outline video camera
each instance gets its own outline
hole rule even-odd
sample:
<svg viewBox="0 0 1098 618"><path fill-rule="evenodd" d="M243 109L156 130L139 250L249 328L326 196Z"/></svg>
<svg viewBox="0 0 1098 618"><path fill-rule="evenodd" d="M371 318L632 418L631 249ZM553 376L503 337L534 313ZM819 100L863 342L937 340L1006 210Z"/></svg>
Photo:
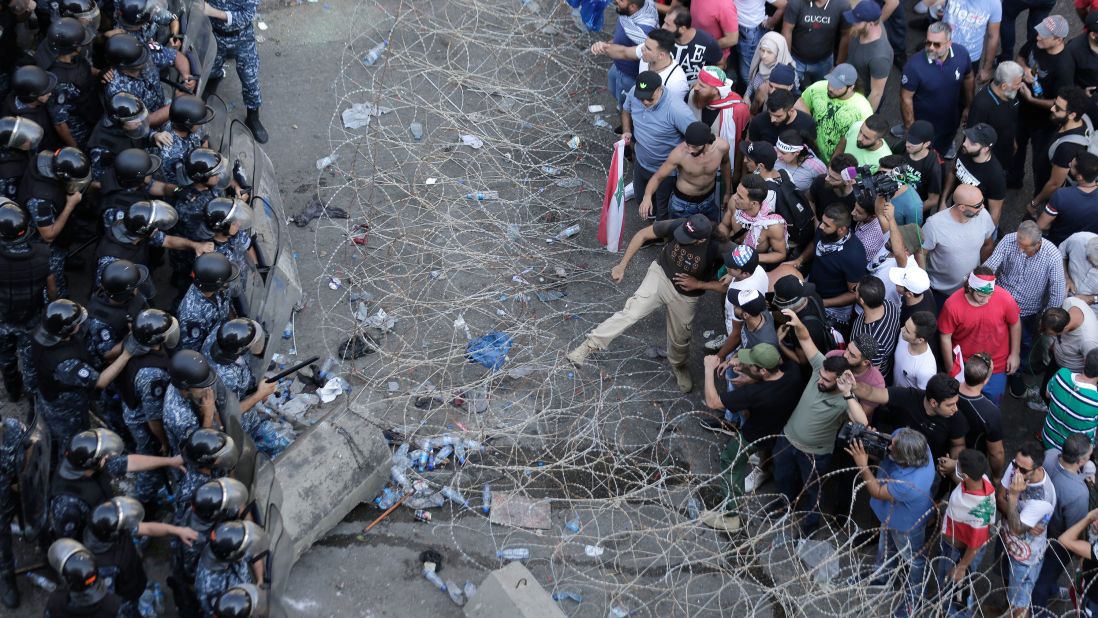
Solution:
<svg viewBox="0 0 1098 618"><path fill-rule="evenodd" d="M838 438L845 444L849 445L855 441L860 441L866 453L879 459L884 459L891 445L892 438L890 434L875 431L862 424L853 422L846 422L839 431Z"/></svg>
<svg viewBox="0 0 1098 618"><path fill-rule="evenodd" d="M921 174L910 166L905 164L891 170L873 173L871 166L866 165L857 167L857 174L854 180L853 192L857 203L867 210L873 210L878 196L889 202L896 194L902 184L912 185L921 181Z"/></svg>

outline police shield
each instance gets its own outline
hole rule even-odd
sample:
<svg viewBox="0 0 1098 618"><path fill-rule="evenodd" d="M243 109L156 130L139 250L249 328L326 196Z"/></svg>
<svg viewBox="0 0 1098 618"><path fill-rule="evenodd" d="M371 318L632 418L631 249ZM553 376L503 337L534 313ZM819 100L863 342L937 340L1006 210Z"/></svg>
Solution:
<svg viewBox="0 0 1098 618"><path fill-rule="evenodd" d="M182 48L191 64L191 74L199 77L196 93L201 93L206 85L217 51L210 21L203 13L203 0L169 0L166 8L178 16L180 23L180 31L184 36Z"/></svg>
<svg viewBox="0 0 1098 618"><path fill-rule="evenodd" d="M269 615L273 618L283 618L289 616L285 606L280 602L287 588L290 574L294 561L294 553L293 542L286 533L283 526L280 510L276 504L270 504L264 523L264 527L270 543L270 550L266 561L266 565L270 586L270 594Z"/></svg>
<svg viewBox="0 0 1098 618"><path fill-rule="evenodd" d="M27 447L25 454L24 463L19 475L19 490L24 538L29 540L37 538L46 527L48 522L48 500L50 481L50 434L41 415L36 414L28 428L25 443Z"/></svg>
<svg viewBox="0 0 1098 618"><path fill-rule="evenodd" d="M231 476L245 485L254 496L253 484L255 475L257 450L254 441L244 432L241 422L241 413L239 407L239 402L233 393L225 389L225 405L220 413L225 433L231 437L240 449L240 456Z"/></svg>

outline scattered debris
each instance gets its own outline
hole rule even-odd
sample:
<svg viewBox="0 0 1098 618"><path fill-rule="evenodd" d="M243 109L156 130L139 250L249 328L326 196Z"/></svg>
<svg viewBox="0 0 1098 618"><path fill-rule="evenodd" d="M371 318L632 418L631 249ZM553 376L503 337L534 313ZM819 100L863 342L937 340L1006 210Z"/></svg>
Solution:
<svg viewBox="0 0 1098 618"><path fill-rule="evenodd" d="M332 219L345 219L349 218L349 214L344 209L326 204L322 202L317 194L314 194L302 212L291 218L291 222L298 227L305 227L310 222L322 216L326 216Z"/></svg>
<svg viewBox="0 0 1098 618"><path fill-rule="evenodd" d="M535 500L513 492L501 492L493 493L490 517L490 523L532 529L552 529L550 503L546 500Z"/></svg>
<svg viewBox="0 0 1098 618"><path fill-rule="evenodd" d="M461 135L460 139L463 144L471 147L474 149L480 149L484 144L483 140L477 136L469 135Z"/></svg>
<svg viewBox="0 0 1098 618"><path fill-rule="evenodd" d="M396 322L396 318L389 316L384 310L379 308L375 315L359 320L360 324L365 327L374 328L383 332L390 332L394 327Z"/></svg>
<svg viewBox="0 0 1098 618"><path fill-rule="evenodd" d="M592 104L587 107L589 113L600 113L604 111L604 105Z"/></svg>
<svg viewBox="0 0 1098 618"><path fill-rule="evenodd" d="M340 344L338 351L340 358L352 360L377 352L377 344L370 340L368 335L364 333L353 334L346 340Z"/></svg>
<svg viewBox="0 0 1098 618"><path fill-rule="evenodd" d="M470 362L476 362L489 369L498 370L505 362L512 345L512 338L504 332L494 331L469 342L466 348L466 356Z"/></svg>
<svg viewBox="0 0 1098 618"><path fill-rule="evenodd" d="M354 103L350 108L346 109L340 114L345 128L350 130L357 129L368 126L372 119L393 111L392 108L380 106L374 103Z"/></svg>
<svg viewBox="0 0 1098 618"><path fill-rule="evenodd" d="M599 557L603 555L606 549L596 545L585 545L585 554L589 557Z"/></svg>
<svg viewBox="0 0 1098 618"><path fill-rule="evenodd" d="M330 166L334 164L338 159L340 155L333 153L316 161L316 170L321 171Z"/></svg>
<svg viewBox="0 0 1098 618"><path fill-rule="evenodd" d="M575 150L581 147L583 143L583 139L578 136L574 135L568 140L567 144L571 149Z"/></svg>
<svg viewBox="0 0 1098 618"><path fill-rule="evenodd" d="M365 223L355 224L351 229L349 236L350 241L354 244L362 246L367 244L368 238L369 225Z"/></svg>

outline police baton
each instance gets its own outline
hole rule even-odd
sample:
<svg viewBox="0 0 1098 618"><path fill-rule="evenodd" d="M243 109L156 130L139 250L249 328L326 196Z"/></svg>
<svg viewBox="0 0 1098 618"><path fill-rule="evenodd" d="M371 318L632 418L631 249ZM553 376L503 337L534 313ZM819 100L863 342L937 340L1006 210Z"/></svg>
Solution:
<svg viewBox="0 0 1098 618"><path fill-rule="evenodd" d="M266 383L275 383L284 378L294 373L319 360L319 356L314 356L291 367L265 380Z"/></svg>
<svg viewBox="0 0 1098 618"><path fill-rule="evenodd" d="M77 255L82 252L94 243L100 240L100 236L97 235L90 238L83 242L75 248L69 251L66 255L66 259L71 258Z"/></svg>

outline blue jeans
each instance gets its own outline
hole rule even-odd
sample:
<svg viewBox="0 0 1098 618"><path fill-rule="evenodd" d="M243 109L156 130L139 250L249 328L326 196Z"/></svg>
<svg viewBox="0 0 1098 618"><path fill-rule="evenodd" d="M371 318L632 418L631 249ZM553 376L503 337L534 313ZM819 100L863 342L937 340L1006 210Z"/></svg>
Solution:
<svg viewBox="0 0 1098 618"><path fill-rule="evenodd" d="M720 206L716 188L700 201L694 202L683 198L676 191L671 194L669 202L669 219L686 218L698 213L703 214L715 223L719 223L721 218Z"/></svg>
<svg viewBox="0 0 1098 618"><path fill-rule="evenodd" d="M975 597L971 593L971 574L978 571L984 555L990 543L985 543L977 552L969 568L965 580L958 584L954 584L949 578L949 573L965 552L942 538L939 542L939 555L934 561L934 573L942 597L947 607L947 618L967 618L972 616L975 608ZM958 602L954 597L959 594L963 600Z"/></svg>
<svg viewBox="0 0 1098 618"><path fill-rule="evenodd" d="M982 392L998 406L1006 389L1007 381L1007 374L998 372L992 375Z"/></svg>
<svg viewBox="0 0 1098 618"><path fill-rule="evenodd" d="M1007 600L1012 608L1029 608L1031 604L1032 593L1042 567L1042 563L1026 564L1019 562L1008 556L1004 556L1009 570L1009 579L1007 593Z"/></svg>
<svg viewBox="0 0 1098 618"><path fill-rule="evenodd" d="M739 41L737 45L737 50L739 57L739 77L742 84L747 85L749 81L750 66L754 55L761 39L767 31L760 23L757 27L751 28L739 27Z"/></svg>
<svg viewBox="0 0 1098 618"><path fill-rule="evenodd" d="M914 615L914 608L922 595L927 552L925 550L925 522L921 522L908 532L903 532L886 528L880 530L877 552L874 567L875 574L886 575L904 564L908 565L908 572L905 585L905 596L907 615Z"/></svg>
<svg viewBox="0 0 1098 618"><path fill-rule="evenodd" d="M789 502L791 509L796 510L798 497L803 498L802 509L808 512L801 526L802 533L809 534L817 528L820 520L819 499L821 475L829 473L832 454L815 455L806 453L793 446L783 434L776 439L773 458L773 469L776 485Z"/></svg>
<svg viewBox="0 0 1098 618"><path fill-rule="evenodd" d="M999 61L1014 60L1014 49L1016 34L1015 24L1017 18L1023 11L1027 11L1026 28L1026 41L1031 42L1036 40L1035 27L1050 14L1055 5L1055 0L1002 0L1002 23L1008 27L1001 27L1001 52L999 56Z"/></svg>
<svg viewBox="0 0 1098 618"><path fill-rule="evenodd" d="M798 82L801 86L802 90L817 81L825 79L826 74L830 72L834 67L834 57L830 56L822 60L811 63L806 63L794 57L795 70Z"/></svg>
<svg viewBox="0 0 1098 618"><path fill-rule="evenodd" d="M608 73L608 86L610 94L614 97L619 111L621 110L625 100L626 93L635 86L635 78L622 74L616 65L612 65Z"/></svg>

